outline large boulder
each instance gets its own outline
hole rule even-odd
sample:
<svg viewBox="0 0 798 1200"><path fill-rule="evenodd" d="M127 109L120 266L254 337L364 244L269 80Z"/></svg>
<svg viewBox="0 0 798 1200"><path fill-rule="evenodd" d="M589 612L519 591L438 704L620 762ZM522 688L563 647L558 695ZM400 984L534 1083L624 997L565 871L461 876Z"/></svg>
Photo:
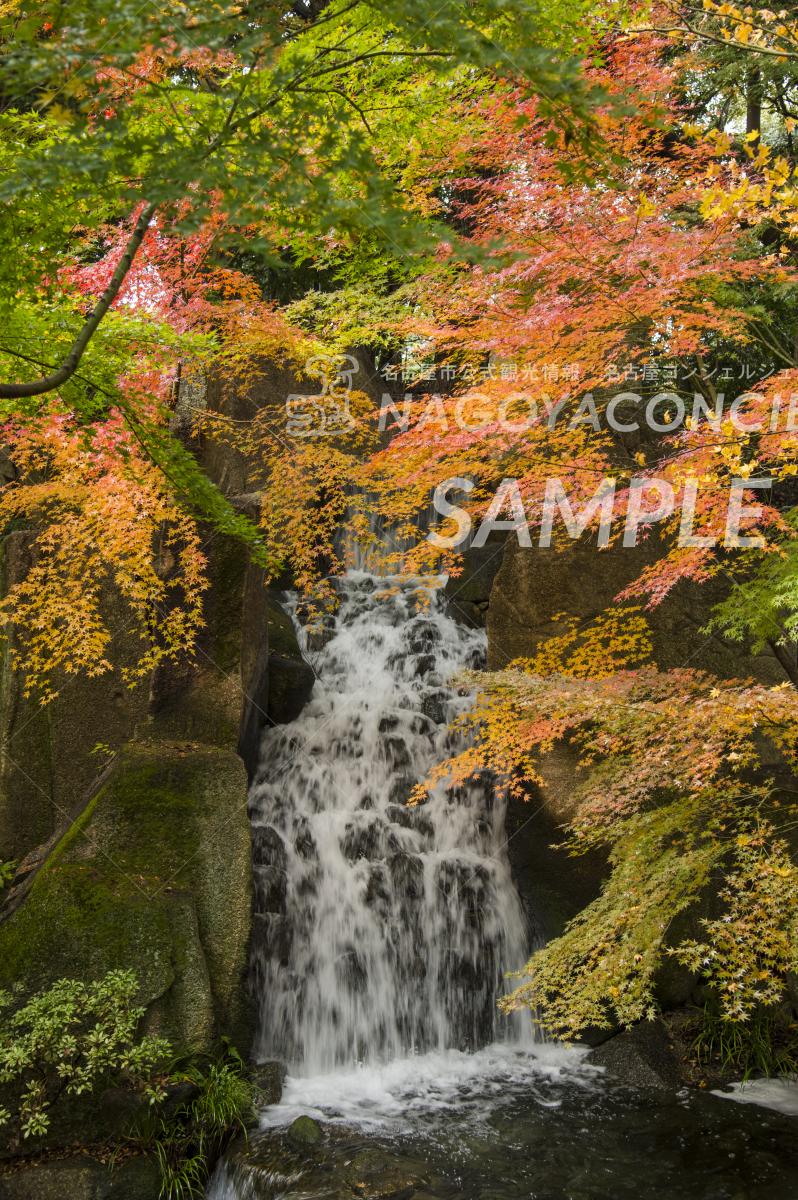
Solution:
<svg viewBox="0 0 798 1200"><path fill-rule="evenodd" d="M586 1061L593 1066L601 1067L613 1082L640 1090L652 1090L670 1092L677 1090L683 1082L683 1074L679 1059L672 1043L666 1026L658 1019L641 1023L612 1037L589 1052Z"/></svg>
<svg viewBox="0 0 798 1200"><path fill-rule="evenodd" d="M250 928L251 876L250 830L246 807L246 778L243 764L231 749L161 740L129 744L119 755L109 778L28 881L21 901L0 924L0 988L20 984L27 995L60 977L97 979L113 968L133 968L140 981L140 1002L148 1006L148 1021L183 1051L209 1050L222 1033L248 1046L248 1019L244 984Z"/></svg>
<svg viewBox="0 0 798 1200"><path fill-rule="evenodd" d="M617 595L656 557L658 546L654 538L633 548L615 547L599 551L594 540L584 537L563 548L520 548L514 536L508 537L502 561L491 590L487 620L489 669L499 669L515 658L533 656L543 641L563 631L556 618L560 613L590 621L612 606ZM729 587L721 579L698 585L682 580L661 605L646 614L650 624L656 664L664 670L687 666L725 677L754 677L769 685L785 682L785 674L769 650L753 656L745 647L703 631L713 605L723 598Z"/></svg>

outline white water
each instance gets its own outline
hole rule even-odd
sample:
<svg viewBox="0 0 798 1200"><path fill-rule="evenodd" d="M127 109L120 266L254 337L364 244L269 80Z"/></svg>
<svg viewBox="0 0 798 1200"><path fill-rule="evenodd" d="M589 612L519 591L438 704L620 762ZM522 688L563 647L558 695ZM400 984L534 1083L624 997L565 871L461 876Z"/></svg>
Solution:
<svg viewBox="0 0 798 1200"><path fill-rule="evenodd" d="M281 1104L264 1110L260 1124L262 1129L285 1125L303 1113L328 1121L394 1133L411 1133L432 1115L453 1112L461 1120L470 1116L485 1122L495 1106L507 1102L520 1087L544 1107L558 1107L563 1101L548 1090L545 1098L536 1091L538 1084L570 1084L585 1088L599 1081L603 1069L584 1063L588 1048L541 1042L523 1049L506 1041L470 1053L454 1050L402 1057L383 1065L358 1065L329 1074L286 1078Z"/></svg>
<svg viewBox="0 0 798 1200"><path fill-rule="evenodd" d="M742 1104L751 1104L771 1109L789 1116L798 1116L798 1078L794 1076L787 1078L766 1078L733 1083L728 1090L713 1090L712 1095Z"/></svg>
<svg viewBox="0 0 798 1200"><path fill-rule="evenodd" d="M484 633L460 627L445 612L438 580L401 584L354 571L341 584L342 602L327 645L313 653L302 633L303 647L318 676L311 699L297 721L264 734L260 770L249 797L254 830L256 888L253 981L261 1010L255 1057L286 1061L293 1082L285 1103L301 1103L299 1080L307 1080L304 1111L341 1089L368 1089L388 1063L396 1078L418 1074L421 1054L446 1074L440 1054L479 1050L498 1041L531 1049L534 1039L529 1018L500 1016L495 1001L504 989L503 973L524 963L528 951L524 919L504 847L504 807L487 782L449 793L440 787L425 805L408 810L403 803L414 783L456 746L448 725L470 700L453 689L451 679L484 656ZM382 1080L387 1105L393 1093Z"/></svg>

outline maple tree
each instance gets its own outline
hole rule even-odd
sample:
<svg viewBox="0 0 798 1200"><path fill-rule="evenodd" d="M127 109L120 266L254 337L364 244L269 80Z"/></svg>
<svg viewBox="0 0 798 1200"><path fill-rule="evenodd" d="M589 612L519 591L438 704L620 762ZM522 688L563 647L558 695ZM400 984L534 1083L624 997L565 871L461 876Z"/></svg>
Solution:
<svg viewBox="0 0 798 1200"><path fill-rule="evenodd" d="M432 222L402 193L399 149L412 122L429 137L454 88L462 95L510 73L572 137L586 136L592 124L591 97L576 56L581 0L551 0L542 14L535 3L442 3L431 17L409 2L396 5L389 16L367 3L219 5L140 6L91 0L76 22L57 3L28 10L12 0L0 8L0 55L3 71L0 195L5 203L0 300L0 401L14 474L4 489L4 514L12 521L24 513L49 529L37 543L35 572L11 589L3 607L26 661L29 684L51 699L55 667L107 669L108 632L99 581L73 613L63 598L77 596L85 572L119 582L139 631L159 648L146 659L191 650L203 584L197 519L245 540L260 563L276 561L259 528L231 506L169 429L184 380L212 370L244 380L263 356L308 357L308 345L263 292L257 274L301 268L313 250L318 268L363 254L370 263L383 251L421 257L437 243ZM165 536L176 555L168 590L144 564ZM97 521L113 523L109 495L120 488L117 526L94 538ZM285 499L301 497L306 478L299 473ZM71 551L60 544L66 532L76 535Z"/></svg>
<svg viewBox="0 0 798 1200"><path fill-rule="evenodd" d="M287 564L309 607L333 605L341 526L366 541L368 510L376 507L404 572L458 571L458 554L427 539L423 517L441 480L471 481L463 508L484 517L503 478L514 478L532 525L542 522L548 481L559 478L576 509L610 478L620 507L637 484L664 483L676 503L657 525L663 552L588 629L567 616L534 658L475 681L480 699L464 720L472 742L432 776L453 786L485 768L520 795L539 779L540 758L565 739L578 748L585 774L569 848L608 847L613 871L603 894L539 955L507 1005L531 1004L559 1036L652 1013L657 970L670 953L707 979L731 1023L778 1004L796 957L795 863L786 828L795 814L778 778L761 770L761 730L793 767L798 720L794 691L653 668L645 613L684 581L727 575L733 585L707 625L754 648L768 644L792 684L798 684L798 433L773 420L775 398L798 390L797 164L793 144L798 27L791 17L713 2L632 7L584 2L441 4L432 15L402 0L387 13L366 2L149 6L92 1L74 24L57 5L2 4L0 194L8 205L0 261L0 401L11 476L0 492L6 530L28 521L38 530L30 569L0 603L0 615L26 656L27 687L52 700L60 673L110 669L105 590L113 586L128 604L145 644L135 674L193 651L206 583L201 521L243 540L273 575ZM406 355L425 365L452 361L466 379L436 398L414 389L401 405L408 425L383 438L373 399L356 385L342 394L324 372L355 346L367 346L383 365ZM190 402L194 382L212 375L252 381L267 357L303 373L323 438L280 400L244 424ZM260 495L260 522L243 516L212 483L170 426L189 410L192 430L245 454ZM669 380L654 431L617 431L610 422L630 366L643 373L642 406ZM708 918L699 936L669 944L671 920L699 900L721 870L724 919ZM739 523L756 547L724 543L733 482L773 484ZM724 393L744 418L679 422L679 405L696 395L711 412ZM684 508L693 507L693 542L681 538Z"/></svg>

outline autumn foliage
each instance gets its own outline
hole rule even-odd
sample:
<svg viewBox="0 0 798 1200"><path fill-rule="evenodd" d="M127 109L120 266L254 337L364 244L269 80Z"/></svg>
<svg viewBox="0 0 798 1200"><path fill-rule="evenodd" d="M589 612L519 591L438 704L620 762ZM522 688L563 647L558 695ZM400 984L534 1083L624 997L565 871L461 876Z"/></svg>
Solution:
<svg viewBox="0 0 798 1200"><path fill-rule="evenodd" d="M609 479L622 506L634 481L664 481L675 497L674 512L657 522L661 554L586 626L563 613L552 638L504 672L469 680L479 697L463 720L468 746L432 775L454 787L486 769L515 798L542 783L541 760L567 746L580 761L577 814L567 830L568 852L603 846L612 867L604 892L533 959L506 1006L530 1005L556 1036L653 1015L661 964L673 957L703 978L730 1023L779 1006L796 963L798 895L790 782L798 744L798 435L788 419L798 387L798 156L795 150L798 29L787 17L733 5L551 3L541 24L536 4L444 4L428 23L409 2L387 15L370 5L259 6L262 12L192 4L150 14L130 33L126 6L75 26L6 4L3 196L28 202L9 224L0 295L7 322L0 344L3 445L8 462L0 502L4 530L27 536L31 565L0 600L0 614L29 691L50 703L64 674L111 669L110 593L121 599L143 647L128 682L195 651L207 585L205 543L210 531L239 538L273 579L289 575L312 613L330 608L353 546L386 531L396 572L458 572L462 561L426 538L430 498L443 479L474 482L462 506L483 517L502 479L515 478L533 527L541 519L547 481L558 478L579 508ZM655 668L646 614L678 588L718 578L728 582L727 599L707 613L707 628L778 659L785 687ZM356 347L373 370L345 393L345 421L315 437L279 395L245 422L207 401L215 383L247 389L270 360L292 370L300 393L335 411L341 397L324 371ZM377 399L386 367L454 365L456 377L437 397L421 386L391 396L407 427L380 429ZM193 456L197 443L242 454L257 495L257 516L245 516ZM617 433L605 418L619 394L661 395L659 428ZM750 546L723 544L732 484L768 483L741 524ZM714 898L690 936L672 937L673 920L705 903ZM103 304L108 310L76 355L75 344ZM35 387L61 364L70 367L60 386ZM693 541L680 538L684 508L692 508ZM698 396L705 418L680 420Z"/></svg>

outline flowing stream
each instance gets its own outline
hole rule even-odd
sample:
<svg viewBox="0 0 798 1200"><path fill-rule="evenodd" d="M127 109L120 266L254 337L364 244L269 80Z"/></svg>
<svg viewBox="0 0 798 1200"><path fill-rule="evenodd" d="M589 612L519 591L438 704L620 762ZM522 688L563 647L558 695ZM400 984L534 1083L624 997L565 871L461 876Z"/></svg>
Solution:
<svg viewBox="0 0 798 1200"><path fill-rule="evenodd" d="M470 700L453 681L484 658L485 636L450 619L438 579L402 583L357 570L340 581L341 608L322 638L297 627L303 651L318 677L310 700L297 720L264 734L260 767L250 793L256 886L251 980L260 1006L255 1061L281 1060L288 1072L281 1102L261 1113L260 1132L218 1168L208 1189L209 1200L610 1200L785 1200L798 1193L798 1143L782 1115L698 1094L635 1093L613 1085L585 1061L585 1051L540 1042L528 1016L502 1017L495 1003L506 987L505 973L524 964L531 948L525 917L513 883L505 845L503 801L486 780L452 791L438 789L418 808L404 805L415 783L462 743L453 723ZM292 1121L308 1115L324 1124L321 1144L298 1147Z"/></svg>

